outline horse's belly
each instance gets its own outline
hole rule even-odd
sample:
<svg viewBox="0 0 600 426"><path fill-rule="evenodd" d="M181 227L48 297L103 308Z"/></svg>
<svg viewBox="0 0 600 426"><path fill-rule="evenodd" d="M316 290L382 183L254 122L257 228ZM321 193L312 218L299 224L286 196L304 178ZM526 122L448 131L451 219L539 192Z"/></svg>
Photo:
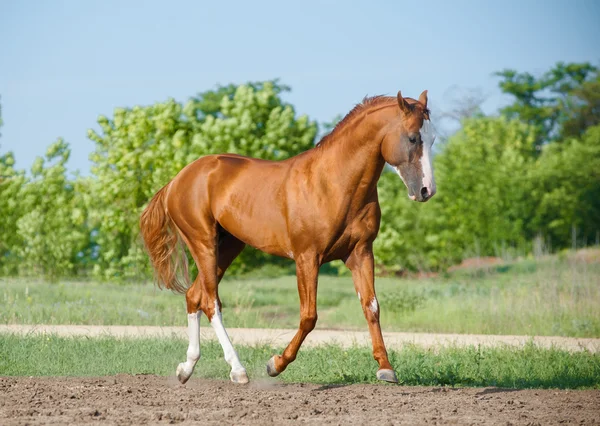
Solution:
<svg viewBox="0 0 600 426"><path fill-rule="evenodd" d="M275 232L272 227L262 223L251 223L248 221L244 221L232 223L226 221L220 225L235 237L247 244L266 253L279 256L288 257L292 257L291 251L287 242L282 233Z"/></svg>

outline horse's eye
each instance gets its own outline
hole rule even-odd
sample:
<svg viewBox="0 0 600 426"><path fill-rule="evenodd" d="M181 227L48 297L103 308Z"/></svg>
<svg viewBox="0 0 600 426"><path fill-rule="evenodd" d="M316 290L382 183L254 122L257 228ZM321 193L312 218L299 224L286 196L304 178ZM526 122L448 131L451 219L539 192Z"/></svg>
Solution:
<svg viewBox="0 0 600 426"><path fill-rule="evenodd" d="M417 142L417 138L415 137L409 137L409 141L413 144L415 144Z"/></svg>

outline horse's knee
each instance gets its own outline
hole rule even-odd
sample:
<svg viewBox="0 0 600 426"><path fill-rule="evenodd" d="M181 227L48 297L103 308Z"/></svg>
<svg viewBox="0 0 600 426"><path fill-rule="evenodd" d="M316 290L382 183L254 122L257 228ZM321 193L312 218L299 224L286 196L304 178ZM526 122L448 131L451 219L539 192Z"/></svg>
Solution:
<svg viewBox="0 0 600 426"><path fill-rule="evenodd" d="M304 332L308 332L312 331L315 327L317 322L318 316L316 312L315 313L311 313L302 317L300 323L300 327Z"/></svg>

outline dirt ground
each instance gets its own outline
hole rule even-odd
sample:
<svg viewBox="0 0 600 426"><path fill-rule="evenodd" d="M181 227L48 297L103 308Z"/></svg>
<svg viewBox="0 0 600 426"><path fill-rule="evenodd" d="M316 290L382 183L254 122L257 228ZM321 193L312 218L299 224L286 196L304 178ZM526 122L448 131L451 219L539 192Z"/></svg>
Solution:
<svg viewBox="0 0 600 426"><path fill-rule="evenodd" d="M489 388L471 388L465 389L371 385L326 386L302 384L283 384L275 380L253 382L248 385L235 385L226 381L192 379L185 386L168 377L119 375L111 377L87 378L0 378L0 425L103 423L101 424L165 424L180 423L254 425L305 423L316 424L376 424L381 425L404 424L493 424L497 425L600 424L600 391L520 390Z"/></svg>

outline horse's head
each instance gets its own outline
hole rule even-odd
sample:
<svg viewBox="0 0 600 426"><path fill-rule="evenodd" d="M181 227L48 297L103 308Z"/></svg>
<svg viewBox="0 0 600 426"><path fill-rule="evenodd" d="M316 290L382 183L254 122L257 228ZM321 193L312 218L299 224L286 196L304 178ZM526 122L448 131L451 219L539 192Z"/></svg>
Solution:
<svg viewBox="0 0 600 426"><path fill-rule="evenodd" d="M429 111L427 107L427 91L424 91L420 96L418 101L410 98L403 98L399 91L397 97L399 109L394 119L388 124L386 133L382 143L381 151L385 161L395 169L408 189L408 195L412 200L424 202L430 199L436 192L436 188L431 159L431 151L435 137L429 118Z"/></svg>

